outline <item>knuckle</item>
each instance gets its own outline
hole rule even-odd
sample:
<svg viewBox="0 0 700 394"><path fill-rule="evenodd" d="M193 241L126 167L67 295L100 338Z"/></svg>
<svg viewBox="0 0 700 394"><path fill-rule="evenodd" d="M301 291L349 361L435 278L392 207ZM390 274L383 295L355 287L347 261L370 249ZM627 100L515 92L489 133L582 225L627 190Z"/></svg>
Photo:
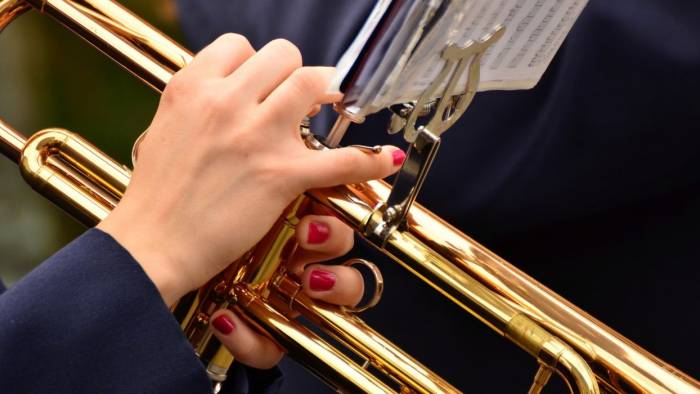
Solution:
<svg viewBox="0 0 700 394"><path fill-rule="evenodd" d="M230 108L230 104L227 95L226 95L214 90L210 89L203 93L201 98L203 106L210 112L216 113L220 113L221 111L225 111Z"/></svg>
<svg viewBox="0 0 700 394"><path fill-rule="evenodd" d="M343 176L347 176L351 175L359 170L362 166L364 164L359 155L355 154L355 152L350 151L346 151L344 155L339 155L336 163L340 168L341 173Z"/></svg>
<svg viewBox="0 0 700 394"><path fill-rule="evenodd" d="M216 86L215 88L219 90L222 95L226 96L228 100L238 103L242 102L241 98L245 96L245 94L247 87L244 81L240 78L234 78L223 86Z"/></svg>
<svg viewBox="0 0 700 394"><path fill-rule="evenodd" d="M228 45L236 45L240 43L246 43L247 39L243 36L239 34L228 32L230 33L225 33L219 36L217 39L218 42Z"/></svg>
<svg viewBox="0 0 700 394"><path fill-rule="evenodd" d="M166 86L163 92L162 98L166 101L171 101L175 99L184 95L188 94L191 88L191 84L183 70L181 70L174 74Z"/></svg>
<svg viewBox="0 0 700 394"><path fill-rule="evenodd" d="M230 349L235 357L239 359L242 363L250 363L254 361L258 353L252 339L248 338L247 339L238 341L235 345L235 349Z"/></svg>
<svg viewBox="0 0 700 394"><path fill-rule="evenodd" d="M243 50L252 53L254 50L248 39L244 36L239 34L233 33L226 33L217 38L217 42L222 45L232 50Z"/></svg>
<svg viewBox="0 0 700 394"><path fill-rule="evenodd" d="M246 160L246 168L250 175L258 179L265 173L260 167L265 165L264 161L258 158L257 152L259 152L264 141L256 132L244 126L245 127L235 127L230 130L224 131L227 136L226 140L219 142L224 151L234 155L242 160ZM245 119L233 117L232 122L244 123Z"/></svg>
<svg viewBox="0 0 700 394"><path fill-rule="evenodd" d="M298 93L312 96L313 97L323 93L323 87L319 75L309 68L298 68L292 75L290 81L298 92Z"/></svg>
<svg viewBox="0 0 700 394"><path fill-rule="evenodd" d="M272 41L268 44L277 52L279 52L280 58L287 62L291 65L297 68L302 66L302 55L298 47L288 40L280 38Z"/></svg>

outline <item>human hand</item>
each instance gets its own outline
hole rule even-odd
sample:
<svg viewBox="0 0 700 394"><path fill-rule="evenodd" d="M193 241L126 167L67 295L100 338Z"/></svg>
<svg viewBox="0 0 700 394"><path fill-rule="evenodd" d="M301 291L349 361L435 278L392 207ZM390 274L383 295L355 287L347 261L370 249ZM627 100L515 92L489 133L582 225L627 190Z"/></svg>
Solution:
<svg viewBox="0 0 700 394"><path fill-rule="evenodd" d="M355 306L360 302L364 292L364 281L359 271L351 267L339 265L323 265L318 262L341 256L349 251L353 245L353 231L336 217L321 215L307 215L301 219L296 228L296 237L299 247L287 264L288 272L299 278L302 285L302 291L312 298L338 305ZM212 314L210 320L214 335L227 347L238 362L258 369L268 369L277 364L283 355L283 351L272 341L249 326L244 319L228 309L222 309Z"/></svg>
<svg viewBox="0 0 700 394"><path fill-rule="evenodd" d="M229 34L221 37L200 52L188 66L176 74L165 89L157 112L140 147L139 159L126 193L116 208L98 227L111 235L133 255L156 285L166 303L170 305L187 292L200 286L239 257L261 239L288 204L307 189L360 182L388 176L399 168L404 153L393 147L385 147L380 154L369 154L354 148L313 151L306 148L299 134L299 123L315 106L337 100L339 96L326 92L334 69L318 67L302 67L299 51L287 41L275 39L256 53L243 36Z"/></svg>

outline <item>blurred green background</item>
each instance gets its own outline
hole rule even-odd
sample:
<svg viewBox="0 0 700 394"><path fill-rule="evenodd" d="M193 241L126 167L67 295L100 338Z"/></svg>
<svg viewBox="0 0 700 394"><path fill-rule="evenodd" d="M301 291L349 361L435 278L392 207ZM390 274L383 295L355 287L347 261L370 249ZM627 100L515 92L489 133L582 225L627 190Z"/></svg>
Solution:
<svg viewBox="0 0 700 394"><path fill-rule="evenodd" d="M134 140L148 125L157 105L158 95L100 53L50 18L31 10L13 22L0 35L0 116L27 136L46 127L61 127L80 133L120 162L129 164L131 147ZM0 276L7 286L16 281L46 258L83 232L85 228L34 192L24 183L15 164L0 155ZM177 27L174 5L168 0L122 0L123 4L178 41L183 42Z"/></svg>

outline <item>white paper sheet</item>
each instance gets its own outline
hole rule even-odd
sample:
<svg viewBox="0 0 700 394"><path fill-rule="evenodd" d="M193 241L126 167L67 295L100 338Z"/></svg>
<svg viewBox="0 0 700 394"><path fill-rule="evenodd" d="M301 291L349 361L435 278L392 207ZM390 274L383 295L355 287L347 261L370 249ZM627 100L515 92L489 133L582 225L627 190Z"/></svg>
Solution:
<svg viewBox="0 0 700 394"><path fill-rule="evenodd" d="M401 53L392 52L390 56L384 55L380 65L370 70L384 70L375 77L365 70L365 83L357 87L349 85L347 93L348 106L353 106L356 113L363 114L371 113L393 104L416 100L432 82L441 70L444 63L440 56L443 49L451 43L465 45L471 40L477 40L492 31L498 25L505 26L505 35L486 54L482 60L481 77L479 90L514 89L528 89L534 87L540 79L586 4L586 0L415 0L415 2L403 2L403 7L423 8L427 15L439 8L433 21L420 20L422 24L414 27L421 39L411 41L414 46L409 46ZM347 75L349 58L357 57L362 43L358 36L354 53L345 53L343 69ZM458 86L464 87L466 83L466 74ZM404 29L413 27L407 19ZM379 80L367 81L367 75ZM380 11L375 11L374 16L378 19ZM382 4L383 10L387 10L387 4ZM424 30L427 23L431 26Z"/></svg>

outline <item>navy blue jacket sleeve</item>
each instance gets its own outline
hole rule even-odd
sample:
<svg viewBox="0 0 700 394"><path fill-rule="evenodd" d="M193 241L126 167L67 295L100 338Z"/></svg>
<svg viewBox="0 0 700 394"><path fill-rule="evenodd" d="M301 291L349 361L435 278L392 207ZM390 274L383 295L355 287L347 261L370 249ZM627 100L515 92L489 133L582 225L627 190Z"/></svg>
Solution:
<svg viewBox="0 0 700 394"><path fill-rule="evenodd" d="M151 281L131 255L106 233L94 229L88 231L42 264L15 285L0 295L0 391L30 393L62 393L89 392L112 393L211 393L211 384L200 362ZM259 372L254 373L250 383L246 369L239 368L229 392L245 392L252 389ZM267 380L261 386L266 388L279 386L280 376L273 371L266 374Z"/></svg>
<svg viewBox="0 0 700 394"><path fill-rule="evenodd" d="M98 392L105 393L143 392L202 393L210 391L211 385L201 364L153 284L130 254L106 233L94 229L88 231L49 259L0 296L0 386L9 392L38 393Z"/></svg>

